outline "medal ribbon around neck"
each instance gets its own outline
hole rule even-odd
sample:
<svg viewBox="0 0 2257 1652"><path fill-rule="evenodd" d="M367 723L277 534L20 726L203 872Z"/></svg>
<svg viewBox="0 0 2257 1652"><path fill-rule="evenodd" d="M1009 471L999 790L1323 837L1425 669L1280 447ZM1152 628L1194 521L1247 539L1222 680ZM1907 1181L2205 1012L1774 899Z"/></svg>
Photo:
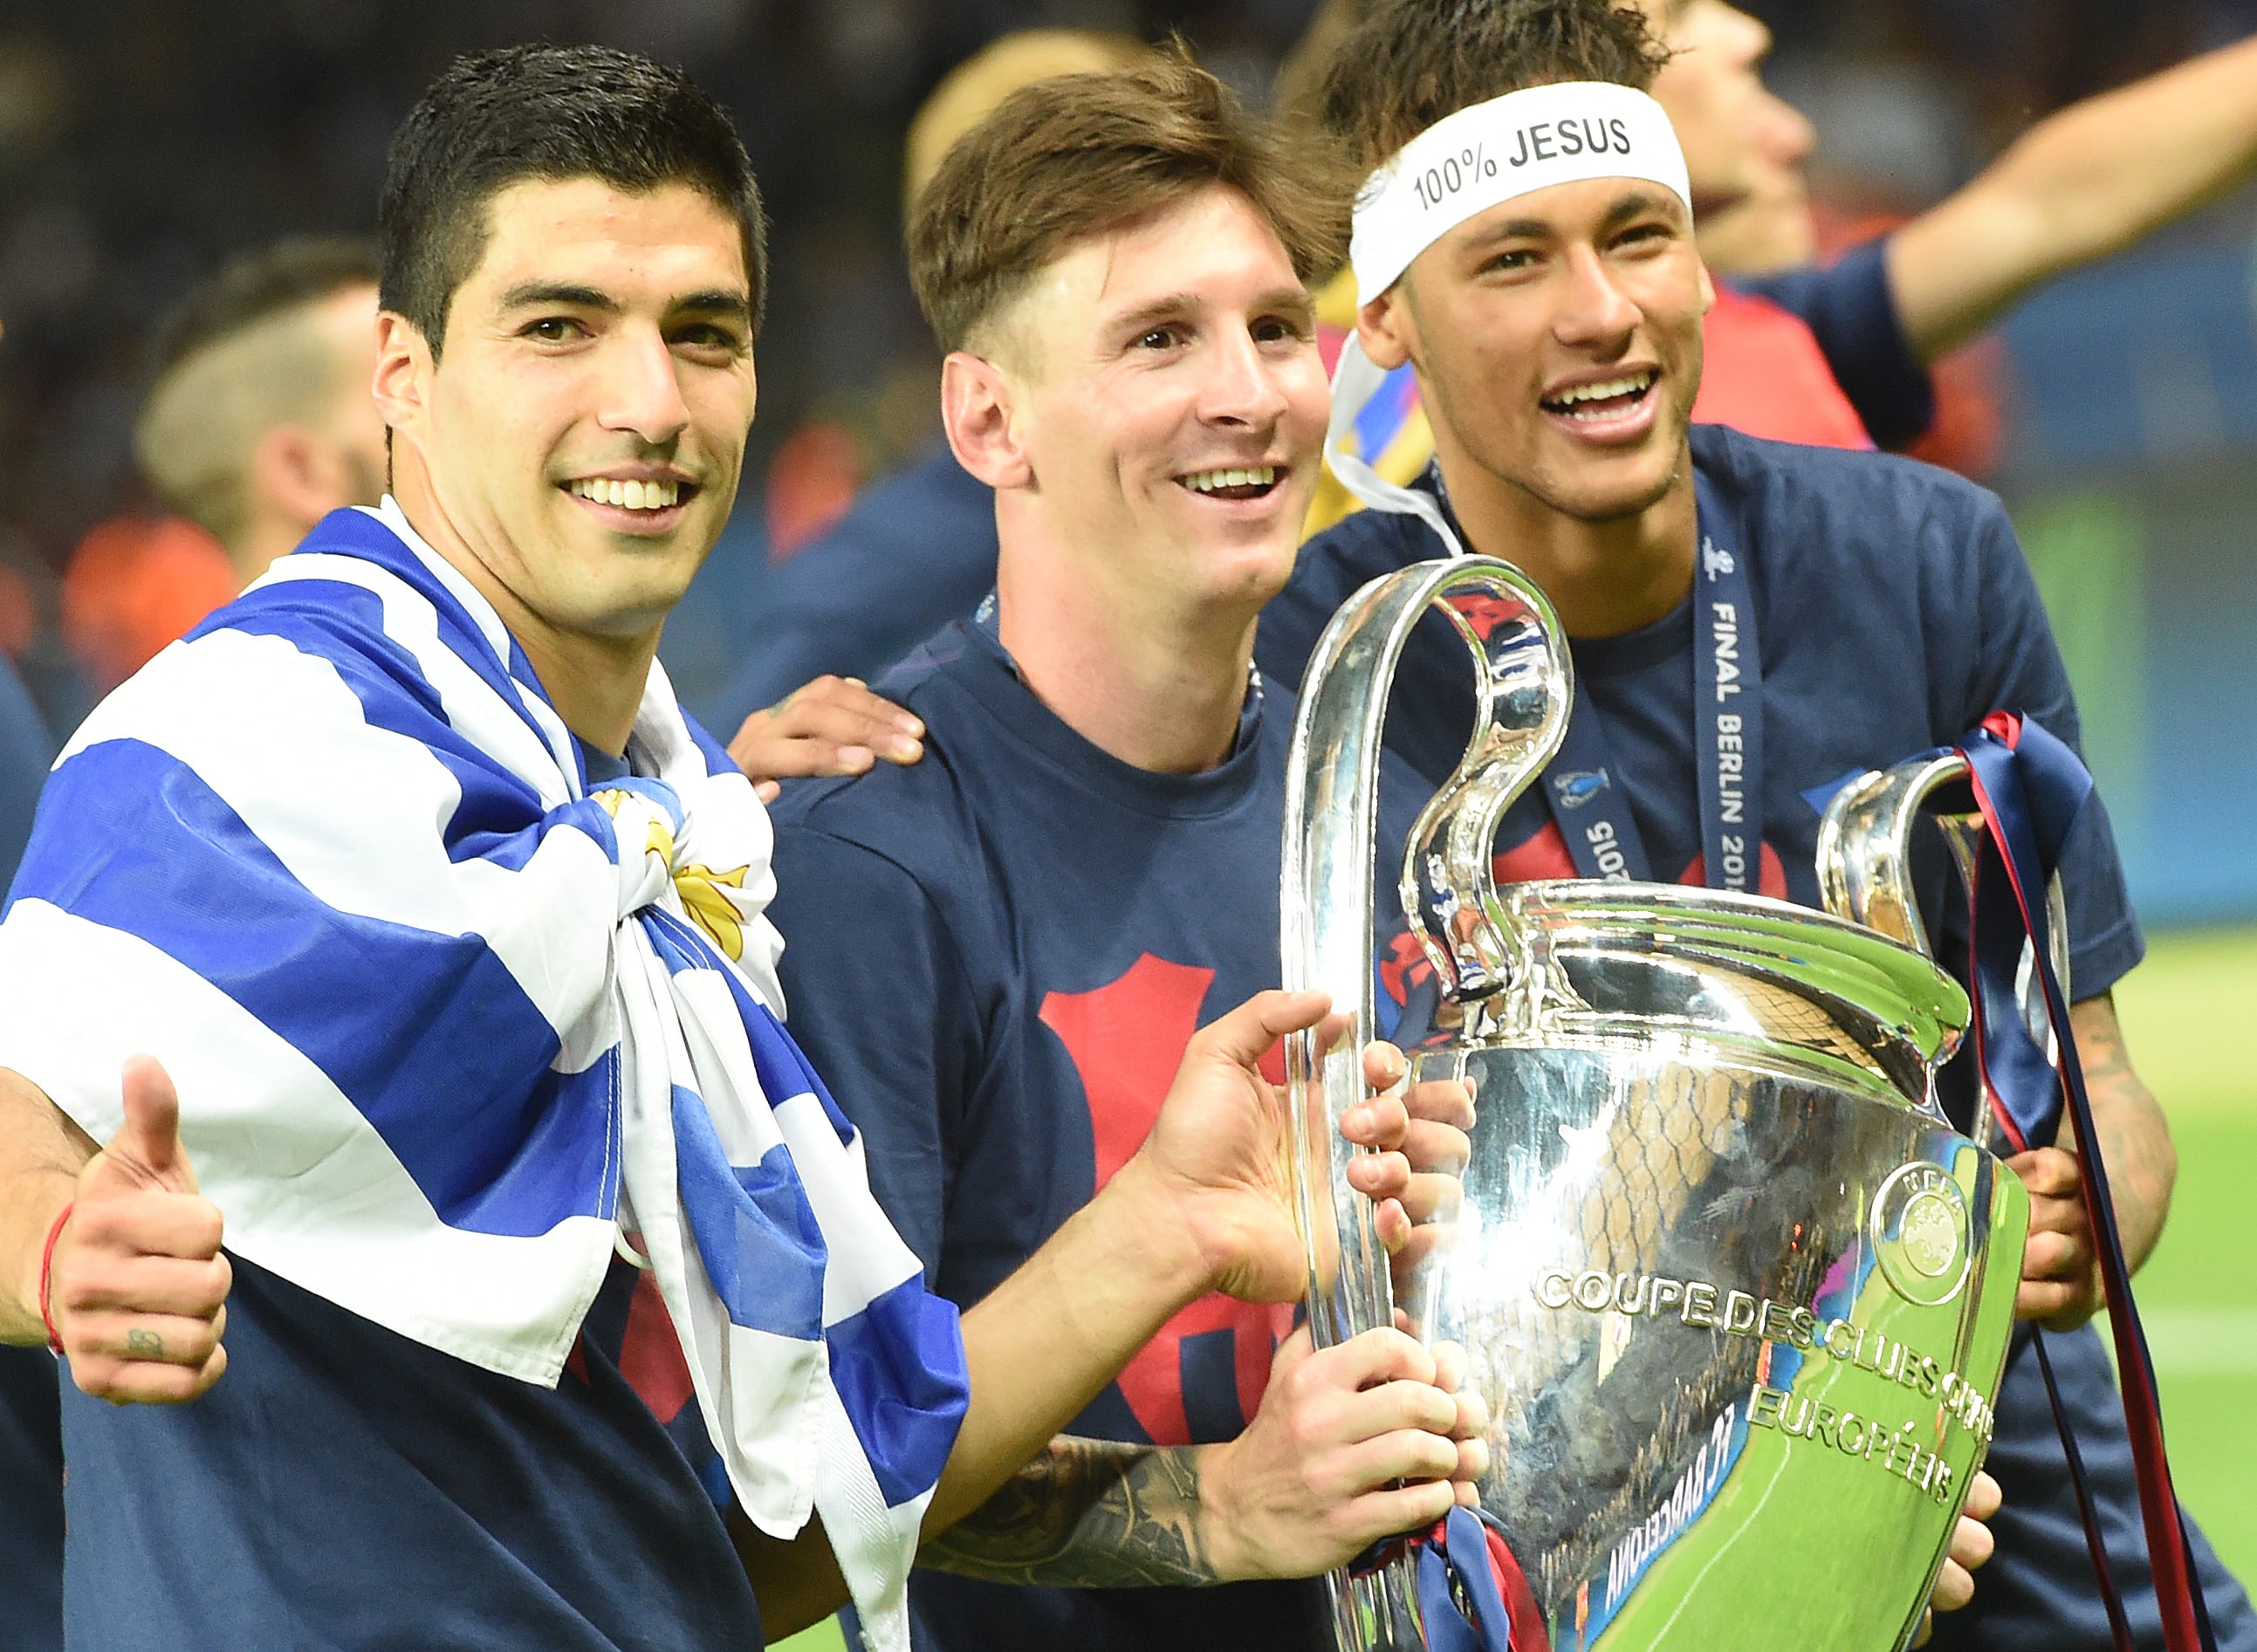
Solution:
<svg viewBox="0 0 2257 1652"><path fill-rule="evenodd" d="M1754 591L1735 516L1716 495L1707 477L1696 475L1698 549L1691 597L1693 739L1704 886L1730 893L1760 893L1761 851L1765 824L1763 669ZM1625 772L1615 760L1585 674L1578 670L1567 731L1540 781L1544 801L1581 879L1645 882L1655 875L1631 808ZM1435 465L1428 472L1436 491L1411 490L1454 547L1463 539Z"/></svg>

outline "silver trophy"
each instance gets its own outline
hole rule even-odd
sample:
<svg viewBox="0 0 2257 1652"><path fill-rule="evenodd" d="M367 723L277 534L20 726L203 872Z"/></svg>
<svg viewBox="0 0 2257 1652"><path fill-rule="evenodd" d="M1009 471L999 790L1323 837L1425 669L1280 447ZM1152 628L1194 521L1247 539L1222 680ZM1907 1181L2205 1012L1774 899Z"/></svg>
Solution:
<svg viewBox="0 0 2257 1652"><path fill-rule="evenodd" d="M1910 823L1952 759L1849 787L1826 822L1829 915L1769 899L1626 881L1494 882L1489 855L1499 818L1557 749L1572 700L1572 667L1544 596L1506 562L1464 556L1376 579L1340 610L1320 641L1303 686L1289 772L1282 900L1284 980L1359 1009L1355 1037L1324 1050L1306 1034L1288 1048L1314 1336L1325 1346L1393 1319L1390 1271L1364 1200L1348 1187L1336 1115L1362 1094L1358 1048L1372 1035L1376 786L1388 689L1405 639L1431 608L1466 640L1477 679L1477 728L1454 775L1418 817L1402 865L1404 901L1445 991L1440 1031L1413 1055L1415 1077L1463 1077L1479 1113L1461 1192L1404 1305L1419 1337L1461 1342L1491 1418L1490 1467L1479 1488L1547 1625L1553 1652L1765 1644L1893 1652L1913 1635L1993 1422L2028 1212L2020 1183L1942 1116L1931 1082L1968 1021L1965 993L1924 954L1904 855ZM1335 1632L1342 1652L1408 1652L1425 1646L1412 1560L1399 1559L1367 1576L1331 1579Z"/></svg>

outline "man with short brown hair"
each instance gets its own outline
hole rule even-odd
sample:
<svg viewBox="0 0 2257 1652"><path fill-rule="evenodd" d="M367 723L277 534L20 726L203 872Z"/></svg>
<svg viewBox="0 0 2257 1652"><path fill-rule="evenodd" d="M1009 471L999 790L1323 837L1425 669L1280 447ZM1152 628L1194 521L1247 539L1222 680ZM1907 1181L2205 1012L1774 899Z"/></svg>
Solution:
<svg viewBox="0 0 2257 1652"><path fill-rule="evenodd" d="M1305 280L1338 258L1335 221L1299 166L1209 74L1172 57L1112 74L1056 77L1018 90L953 148L920 197L909 238L913 283L943 349L942 420L958 460L992 490L1001 551L993 599L881 681L927 725L923 763L788 789L776 807L779 907L794 1032L828 1070L867 1146L873 1188L943 1295L970 1303L1110 1188L1152 1123L1162 1076L1219 1009L1278 979L1279 846L1291 692L1249 674L1256 617L1291 571L1327 406ZM1286 1310L1206 1297L1175 1314L1013 1488L1016 1518L960 1527L925 1547L911 1589L923 1643L944 1652L1118 1652L1180 1644L1302 1651L1324 1644L1323 1591L1298 1581L1447 1511L1451 1366L1389 1330L1312 1354ZM1465 1098L1449 1084L1417 1092L1413 1162L1454 1163ZM1390 778L1386 830L1402 835L1419 800Z"/></svg>
<svg viewBox="0 0 2257 1652"><path fill-rule="evenodd" d="M1323 173L1312 175L1270 134L1236 112L1220 81L1181 56L1157 56L1150 62L1115 73L1062 75L1017 90L952 149L920 194L909 229L909 277L937 341L951 354L1004 339L1019 318L1013 305L1069 246L1170 207L1197 190L1219 186L1243 196L1274 233L1297 275L1305 277L1339 256L1337 208L1325 191Z"/></svg>

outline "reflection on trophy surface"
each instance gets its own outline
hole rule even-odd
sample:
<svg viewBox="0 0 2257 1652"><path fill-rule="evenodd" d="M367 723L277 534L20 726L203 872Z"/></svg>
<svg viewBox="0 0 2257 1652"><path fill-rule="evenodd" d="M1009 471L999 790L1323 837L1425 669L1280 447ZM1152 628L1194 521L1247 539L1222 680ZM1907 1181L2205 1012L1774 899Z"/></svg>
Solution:
<svg viewBox="0 0 2257 1652"><path fill-rule="evenodd" d="M1404 898L1455 1012L1413 1055L1417 1077L1465 1077L1479 1110L1461 1204L1405 1304L1422 1336L1461 1341L1493 1422L1483 1500L1558 1648L1724 1647L1744 1634L1792 1646L1890 1652L1910 1638L1985 1447L2007 1344L2027 1204L2019 1182L1941 1115L1929 1081L1967 1023L1965 994L1921 952L1855 920L1876 919L1906 939L1900 838L1919 798L1830 814L1821 853L1871 875L1824 879L1842 916L1716 891L1607 880L1496 886L1487 854L1500 815L1556 750L1573 695L1567 650L1542 596L1507 563L1467 556L1375 580L1335 616L1304 682L1289 785L1284 900L1286 985L1327 989L1369 1029L1375 784L1389 678L1412 625L1437 606L1465 638L1479 681L1480 721L1458 773L1420 815L1404 860ZM1355 1040L1322 1052L1305 1037L1288 1063L1304 1140L1313 1327L1322 1343L1386 1322L1395 1304L1368 1211L1344 1183L1334 1113L1359 1096ZM1410 1561L1334 1583L1336 1634L1345 1652L1425 1646Z"/></svg>

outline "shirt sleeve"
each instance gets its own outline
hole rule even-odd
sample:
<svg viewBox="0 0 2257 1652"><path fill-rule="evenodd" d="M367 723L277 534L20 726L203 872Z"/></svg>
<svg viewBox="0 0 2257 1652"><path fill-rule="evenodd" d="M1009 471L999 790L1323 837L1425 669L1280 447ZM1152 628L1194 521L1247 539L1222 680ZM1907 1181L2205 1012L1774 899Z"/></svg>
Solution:
<svg viewBox="0 0 2257 1652"><path fill-rule="evenodd" d="M1984 495L1984 512L1976 529L1974 614L1980 629L1976 667L1952 733L1972 729L1993 710L2009 710L2031 718L2082 754L2081 729L2073 691L2029 568L2006 514L1995 498ZM2141 960L2145 948L2105 807L2097 788L2072 827L2060 869L2070 931L2070 996L2079 1000L2104 994Z"/></svg>
<svg viewBox="0 0 2257 1652"><path fill-rule="evenodd" d="M873 1193L902 1238L923 1262L929 1288L937 1280L947 1199L964 1107L977 1070L977 1020L958 949L933 902L914 876L882 854L804 824L779 823L774 855L779 891L769 913L786 941L779 971L785 992L788 1027L863 1139Z"/></svg>
<svg viewBox="0 0 2257 1652"><path fill-rule="evenodd" d="M1878 446L1900 450L1926 433L1935 418L1935 390L1927 368L1915 356L1903 329L1886 266L1886 237L1858 245L1829 265L1808 265L1769 276L1733 279L1740 288L1762 295L1802 319L1816 339L1832 372Z"/></svg>

